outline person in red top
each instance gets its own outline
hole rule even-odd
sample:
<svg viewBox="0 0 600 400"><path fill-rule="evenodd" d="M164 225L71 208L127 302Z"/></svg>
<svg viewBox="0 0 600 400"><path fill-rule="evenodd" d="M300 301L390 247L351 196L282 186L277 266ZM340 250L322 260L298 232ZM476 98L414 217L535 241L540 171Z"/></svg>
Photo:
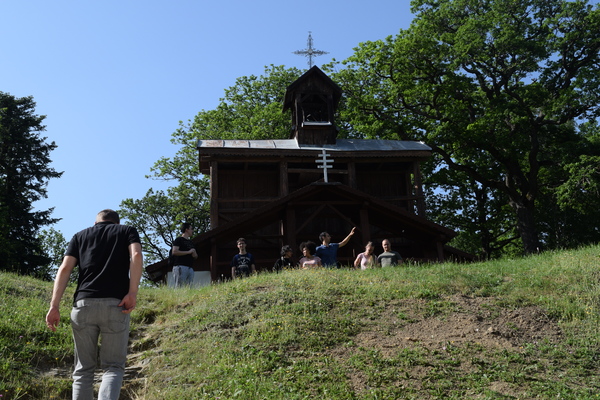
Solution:
<svg viewBox="0 0 600 400"><path fill-rule="evenodd" d="M71 322L75 347L75 366L73 374L73 399L93 399L94 376L99 354L100 366L104 372L97 399L109 400L117 400L121 389L125 367L129 334L130 313L136 307L138 288L142 274L143 257L139 235L136 228L120 224L119 216L115 211L107 209L99 212L94 225L75 234L69 243L66 254L57 272L49 311L46 316L46 324L50 330L55 331L60 321L60 303L74 268L79 265L78 279L71 316ZM97 346L100 338L101 346Z"/></svg>

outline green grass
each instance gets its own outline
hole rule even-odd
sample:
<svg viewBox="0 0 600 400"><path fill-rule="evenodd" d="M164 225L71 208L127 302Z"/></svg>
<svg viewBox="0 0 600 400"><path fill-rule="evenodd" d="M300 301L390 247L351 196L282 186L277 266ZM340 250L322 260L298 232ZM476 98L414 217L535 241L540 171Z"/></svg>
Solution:
<svg viewBox="0 0 600 400"><path fill-rule="evenodd" d="M364 271L332 270L289 271L279 274L268 274L199 289L142 288L133 317L131 362L140 372L125 383L123 399L355 399L600 399L600 344L599 340L600 284L600 246L571 251L551 252L531 257L472 264L413 265L404 267ZM64 296L63 321L57 334L47 331L44 322L52 284L0 272L0 295L3 306L0 320L0 399L70 399L72 348L68 318L72 289ZM516 317L498 328L515 346L495 346L473 339L425 340L415 332L409 339L400 336L414 327L437 327L441 338L450 325L460 327L455 318L492 320L508 313ZM518 318L531 309L540 310L543 318L562 332L562 336L528 337ZM461 298L478 300L477 312L464 307ZM64 374L57 376L46 374L54 369Z"/></svg>

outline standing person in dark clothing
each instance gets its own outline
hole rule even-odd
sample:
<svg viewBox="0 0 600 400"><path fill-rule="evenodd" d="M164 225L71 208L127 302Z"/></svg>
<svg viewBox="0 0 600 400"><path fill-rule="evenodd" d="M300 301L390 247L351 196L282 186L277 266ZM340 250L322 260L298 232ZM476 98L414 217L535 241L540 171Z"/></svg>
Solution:
<svg viewBox="0 0 600 400"><path fill-rule="evenodd" d="M246 242L244 238L239 238L237 241L237 245L239 253L234 256L231 263L232 273L232 278L248 276L252 273L256 273L256 269L254 259L252 255L246 251Z"/></svg>
<svg viewBox="0 0 600 400"><path fill-rule="evenodd" d="M281 250L281 255L279 259L274 263L273 271L278 273L284 269L290 269L294 267L294 264L292 258L293 252L291 246L287 245L284 245Z"/></svg>
<svg viewBox="0 0 600 400"><path fill-rule="evenodd" d="M99 356L100 366L104 372L97 399L106 400L117 400L121 389L125 367L129 334L130 313L136 306L138 287L141 279L143 258L139 234L135 228L120 224L119 216L115 211L106 209L98 213L94 226L83 230L75 234L69 243L66 254L57 272L49 311L46 316L46 324L50 330L55 331L60 321L59 305L74 267L79 266L78 282L74 297L71 319L75 349L75 366L73 374L73 399L93 399L94 374ZM98 352L99 337L101 346Z"/></svg>
<svg viewBox="0 0 600 400"><path fill-rule="evenodd" d="M183 223L181 227L181 235L173 242L172 253L174 257L173 270L173 274L175 287L181 287L184 285L191 285L194 280L194 273L193 266L194 260L198 257L192 241L190 239L193 233L193 228L190 223Z"/></svg>

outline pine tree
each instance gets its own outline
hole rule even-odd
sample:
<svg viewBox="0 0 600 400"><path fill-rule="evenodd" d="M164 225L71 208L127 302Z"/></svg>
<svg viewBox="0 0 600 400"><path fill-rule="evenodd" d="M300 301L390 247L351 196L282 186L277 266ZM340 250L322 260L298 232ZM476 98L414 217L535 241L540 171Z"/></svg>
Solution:
<svg viewBox="0 0 600 400"><path fill-rule="evenodd" d="M48 196L46 188L49 179L61 177L62 172L56 172L51 166L50 152L57 147L55 143L46 143L47 138L39 135L46 129L42 123L46 116L35 115L35 103L32 97L18 98L0 91L0 270L35 275L41 266L47 265L49 261L43 253L37 240L37 235L41 227L55 223L59 219L51 218L52 208L42 211L34 210L33 203Z"/></svg>

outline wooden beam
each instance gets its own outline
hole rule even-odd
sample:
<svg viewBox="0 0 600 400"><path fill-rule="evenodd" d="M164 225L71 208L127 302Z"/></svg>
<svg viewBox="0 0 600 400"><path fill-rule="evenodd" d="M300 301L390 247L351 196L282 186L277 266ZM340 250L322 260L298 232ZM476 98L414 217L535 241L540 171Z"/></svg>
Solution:
<svg viewBox="0 0 600 400"><path fill-rule="evenodd" d="M295 231L296 233L299 232L318 215L319 212L323 210L326 206L325 204L321 204L317 210L308 218L307 218L301 226Z"/></svg>
<svg viewBox="0 0 600 400"><path fill-rule="evenodd" d="M227 210L221 210L221 211L218 216L220 218L224 220L226 221L224 222L229 222L233 220L222 213L226 211Z"/></svg>
<svg viewBox="0 0 600 400"><path fill-rule="evenodd" d="M299 201L297 202L290 202L289 204L293 205L294 206L305 206L320 205L324 203L321 201ZM328 203L328 204L341 206L342 205L355 205L360 203L357 201L343 201L339 200L341 201L329 202Z"/></svg>
<svg viewBox="0 0 600 400"><path fill-rule="evenodd" d="M311 173L323 175L323 172L315 167L315 169L309 168L289 168L288 171L290 173ZM333 169L328 169L328 174L348 174L347 170L338 169L334 169L332 168Z"/></svg>
<svg viewBox="0 0 600 400"><path fill-rule="evenodd" d="M284 159L282 159L279 164L280 182L279 193L280 197L283 197L289 194L289 179L288 174L289 174L287 161Z"/></svg>
<svg viewBox="0 0 600 400"><path fill-rule="evenodd" d="M237 198L225 198L223 197L218 200L219 203L239 203L260 202L264 203L269 202L271 202L276 200L280 197L254 197L242 198L242 199L235 197Z"/></svg>
<svg viewBox="0 0 600 400"><path fill-rule="evenodd" d="M328 209L329 208L343 220L347 222L353 227L357 226L356 225L355 223L344 214L340 212L335 208L330 205L332 204L327 204Z"/></svg>
<svg viewBox="0 0 600 400"><path fill-rule="evenodd" d="M354 161L349 161L347 165L348 173L349 176L348 181L349 186L355 189L357 188L356 167L355 169L356 166Z"/></svg>

